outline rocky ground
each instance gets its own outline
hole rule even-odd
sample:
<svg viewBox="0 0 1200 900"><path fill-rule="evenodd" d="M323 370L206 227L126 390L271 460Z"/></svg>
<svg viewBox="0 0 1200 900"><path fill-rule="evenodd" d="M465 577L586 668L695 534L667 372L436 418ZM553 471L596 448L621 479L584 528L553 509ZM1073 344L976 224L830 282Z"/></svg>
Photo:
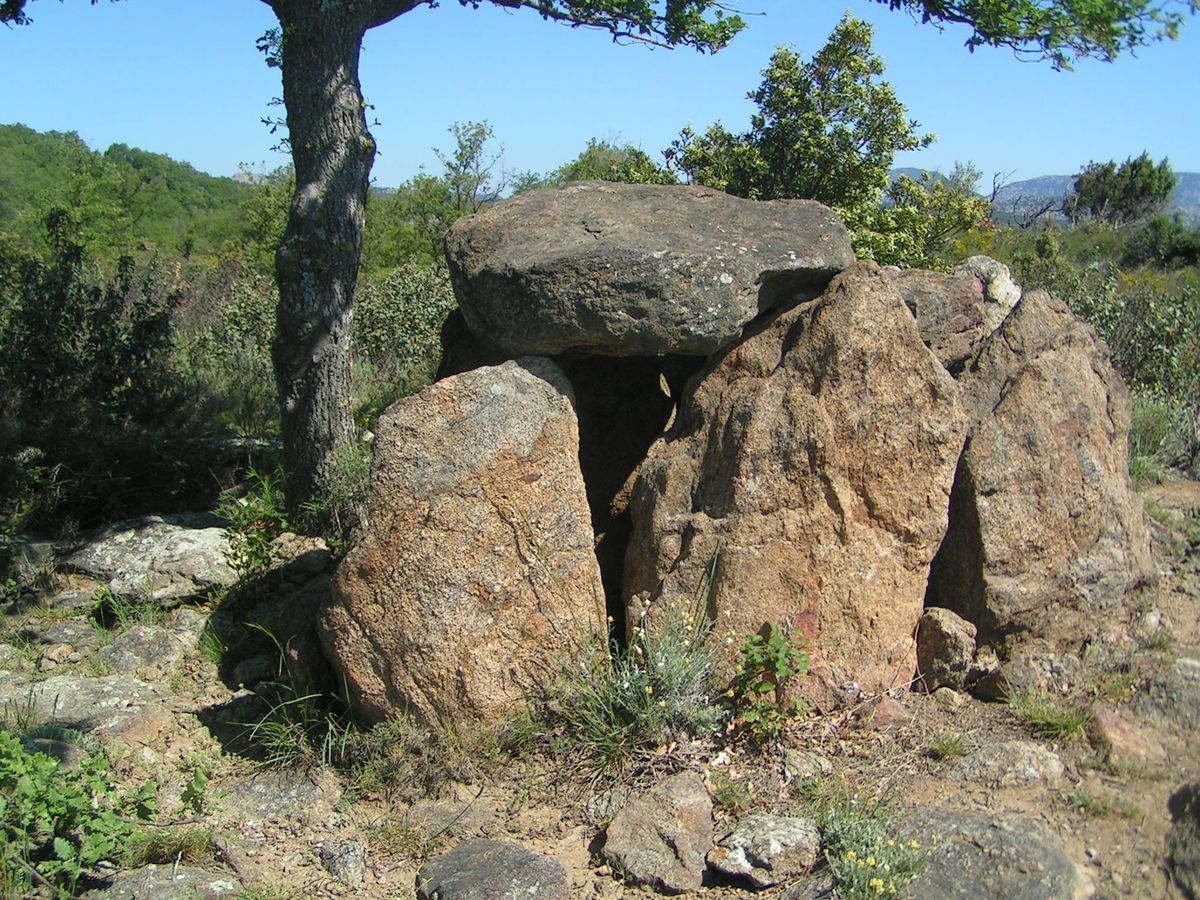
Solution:
<svg viewBox="0 0 1200 900"><path fill-rule="evenodd" d="M586 777L536 725L497 735L430 735L407 725L359 738L329 733L335 755L348 739L357 766L330 769L302 751L290 731L254 724L296 695L271 691L286 662L262 632L246 632L239 622L262 621L278 636L320 595L330 557L318 544L295 542L286 550L290 566L215 603L185 601L206 578L198 559L217 565L198 543L145 591L156 603L136 608L112 602L96 614L116 575L93 558L52 566L43 550L0 622L0 706L6 727L29 735L28 744L72 759L72 744L105 748L122 784L158 783L159 826L200 829L204 839L173 860L114 874L97 895L119 897L242 896L481 897L517 895L555 897L616 897L652 891L638 880L718 898L748 895L757 878L762 897L822 897L831 883L814 837L795 821L840 808L885 809L893 841L914 842L921 867L910 894L929 897L1179 897L1196 890L1196 838L1173 826L1168 798L1200 775L1200 482L1174 480L1145 488L1161 581L1145 597L1136 644L1088 657L1084 675L1060 686L1048 705L1087 712L1077 731L1060 723L1031 723L1037 712L944 690L932 695L902 690L857 701L835 713L798 719L766 750L723 740L661 747L638 761L626 781L614 787ZM291 658L293 675L317 674L310 646ZM30 727L45 721L67 722L86 734L80 737ZM727 845L703 862L713 837ZM286 765L263 765L273 751ZM189 526L219 533L208 521Z"/></svg>

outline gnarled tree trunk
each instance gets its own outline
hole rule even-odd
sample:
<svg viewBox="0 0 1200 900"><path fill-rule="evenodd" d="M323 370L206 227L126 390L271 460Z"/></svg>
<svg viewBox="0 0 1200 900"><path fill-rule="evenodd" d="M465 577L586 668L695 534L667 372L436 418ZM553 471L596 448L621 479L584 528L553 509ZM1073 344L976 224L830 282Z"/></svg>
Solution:
<svg viewBox="0 0 1200 900"><path fill-rule="evenodd" d="M284 99L297 185L285 232L277 252L276 267L280 296L272 354L280 403L289 510L295 515L308 502L327 497L333 453L338 444L354 438L350 388L350 344L354 294L361 253L365 206L376 146L367 128L358 73L360 48L365 31L419 5L411 0L268 0L280 23Z"/></svg>

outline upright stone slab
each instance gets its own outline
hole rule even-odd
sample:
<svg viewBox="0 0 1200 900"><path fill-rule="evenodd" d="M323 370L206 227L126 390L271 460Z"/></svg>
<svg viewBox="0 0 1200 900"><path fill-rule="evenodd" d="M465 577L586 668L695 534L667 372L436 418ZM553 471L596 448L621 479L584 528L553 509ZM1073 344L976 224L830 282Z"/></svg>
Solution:
<svg viewBox="0 0 1200 900"><path fill-rule="evenodd" d="M708 355L735 339L744 325L765 311L815 295L854 258L846 230L832 210L812 201L754 202L701 187L580 182L560 188L525 192L454 224L446 240L447 261L464 320L474 333L508 353L630 356L663 354Z"/></svg>
<svg viewBox="0 0 1200 900"><path fill-rule="evenodd" d="M931 573L929 605L948 608L977 626L979 644L992 643L1011 659L1021 650L1076 653L1087 640L1105 640L1123 628L1124 602L1132 589L1152 574L1147 521L1140 499L1132 492L1128 472L1129 395L1110 363L1108 351L1089 326L1076 318L1062 302L1039 290L1025 296L983 346L962 377L963 397L973 422L953 486L949 531Z"/></svg>
<svg viewBox="0 0 1200 900"><path fill-rule="evenodd" d="M411 710L426 720L447 724L468 720L487 722L552 683L562 666L605 646L604 602L578 457L578 433L569 384L555 364L530 357L445 379L389 408L378 425L366 534L339 566L332 601L321 614L318 630L325 649L346 683L353 703L365 717L378 720L400 710Z"/></svg>
<svg viewBox="0 0 1200 900"><path fill-rule="evenodd" d="M705 589L718 632L737 636L724 662L730 670L738 643L767 623L788 625L808 638L815 668L835 684L855 680L867 691L908 683L915 668L914 630L921 613L929 566L945 531L949 492L966 428L955 382L923 344L915 322L889 277L873 263L859 263L835 279L822 297L785 312L758 333L716 360L686 400L671 431L653 447L639 474L632 505L634 524L626 565L627 622L636 626L648 601L647 621L653 629L670 602L689 602Z"/></svg>

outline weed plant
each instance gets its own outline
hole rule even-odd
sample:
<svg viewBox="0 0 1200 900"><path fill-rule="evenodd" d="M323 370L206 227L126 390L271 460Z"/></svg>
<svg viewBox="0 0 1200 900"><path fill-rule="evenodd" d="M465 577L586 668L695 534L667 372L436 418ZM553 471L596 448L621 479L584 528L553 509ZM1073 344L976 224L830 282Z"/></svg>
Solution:
<svg viewBox="0 0 1200 900"><path fill-rule="evenodd" d="M231 544L227 558L242 583L267 570L279 557L272 541L289 528L283 492L284 474L279 468L271 472L258 470L251 466L247 474L248 487L244 490L236 489L222 493L216 512L229 523L226 529Z"/></svg>
<svg viewBox="0 0 1200 900"><path fill-rule="evenodd" d="M169 865L182 863L194 865L214 860L213 832L209 828L188 826L177 826L160 828L147 828L134 836L122 854L121 862L132 869L152 864Z"/></svg>
<svg viewBox="0 0 1200 900"><path fill-rule="evenodd" d="M1067 803L1076 811L1094 818L1108 818L1131 819L1141 814L1141 809L1134 804L1117 803L1084 791L1076 791L1067 795Z"/></svg>
<svg viewBox="0 0 1200 900"><path fill-rule="evenodd" d="M125 849L142 830L138 823L153 814L156 786L150 781L131 793L114 787L107 761L99 754L88 755L74 771L63 771L56 760L44 754L28 752L17 737L8 731L0 731L0 832L0 888L5 896L30 896L35 886L48 889L56 896L74 896L81 879L103 862L117 862Z"/></svg>
<svg viewBox="0 0 1200 900"><path fill-rule="evenodd" d="M761 631L743 641L733 684L727 693L734 703L736 724L746 732L754 744L766 744L778 740L787 722L808 707L803 700L794 696L791 690L795 678L808 673L809 657L787 630L769 622Z"/></svg>
<svg viewBox="0 0 1200 900"><path fill-rule="evenodd" d="M926 751L931 758L941 761L962 757L967 751L963 736L957 732L947 732L936 736L930 743Z"/></svg>
<svg viewBox="0 0 1200 900"><path fill-rule="evenodd" d="M95 590L93 597L92 620L94 627L110 636L136 625L152 625L162 623L166 614L161 605L149 597L136 598L114 593L109 587L103 586Z"/></svg>

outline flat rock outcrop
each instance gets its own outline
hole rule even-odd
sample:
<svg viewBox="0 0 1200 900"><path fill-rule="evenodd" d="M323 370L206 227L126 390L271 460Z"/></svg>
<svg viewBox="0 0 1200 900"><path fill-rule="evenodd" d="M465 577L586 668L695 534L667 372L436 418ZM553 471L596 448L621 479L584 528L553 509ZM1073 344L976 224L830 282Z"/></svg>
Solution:
<svg viewBox="0 0 1200 900"><path fill-rule="evenodd" d="M377 721L403 708L430 722L489 721L552 683L564 664L605 645L606 626L602 591L579 461L578 433L569 383L553 363L531 357L450 377L393 406L381 419L377 431L367 532L338 568L332 599L319 618L318 631L324 648L345 681L358 712Z"/></svg>
<svg viewBox="0 0 1200 900"><path fill-rule="evenodd" d="M711 354L737 337L743 327L762 312L819 293L831 278L854 260L845 226L830 209L811 201L753 202L701 187L580 182L559 188L526 192L455 223L446 239L447 261L464 320L474 333L513 355L578 353L592 355Z"/></svg>
<svg viewBox="0 0 1200 900"><path fill-rule="evenodd" d="M211 589L229 587L237 582L238 576L229 562L229 538L220 519L210 514L184 514L147 516L114 524L94 535L90 541L66 557L59 565L64 572L86 575L104 583L114 595L131 599L154 599L165 607L200 598Z"/></svg>
<svg viewBox="0 0 1200 900"><path fill-rule="evenodd" d="M708 610L720 633L747 636L769 622L788 626L807 638L815 670L833 684L856 680L865 691L908 683L916 666L913 633L921 613L930 563L945 531L949 492L967 426L955 382L923 344L915 322L889 277L874 263L859 263L835 279L822 297L793 308L714 362L684 402L673 429L653 447L639 474L633 500L633 532L627 556L625 584L628 622L635 625L649 603L648 623L653 629L657 609L708 589Z"/></svg>
<svg viewBox="0 0 1200 900"><path fill-rule="evenodd" d="M1147 522L1140 499L1132 492L1128 474L1129 395L1110 363L1107 348L1062 302L1040 291L1027 294L986 342L960 379L972 425L953 486L949 531L932 569L928 605L950 609L977 626L979 644L994 644L1005 658L1015 658L1017 649L1074 653L1086 642L1120 627L1126 596L1152 573Z"/></svg>

